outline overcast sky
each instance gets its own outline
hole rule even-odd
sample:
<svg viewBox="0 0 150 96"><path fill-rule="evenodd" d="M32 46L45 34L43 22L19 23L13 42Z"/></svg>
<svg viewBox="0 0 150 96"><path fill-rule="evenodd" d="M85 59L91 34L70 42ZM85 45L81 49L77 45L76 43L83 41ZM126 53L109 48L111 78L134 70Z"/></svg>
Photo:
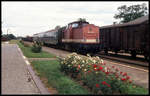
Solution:
<svg viewBox="0 0 150 96"><path fill-rule="evenodd" d="M49 30L55 28L55 26L60 25L61 27L66 25L71 22L75 21L79 18L86 18L86 19L89 23L94 24L98 26L110 25L111 24L115 21L117 21L118 23L119 20L114 19L114 14L118 13L117 8L122 5L126 5L128 6L138 4L146 3L148 7L148 1L142 2L119 2L115 1L103 2L77 2L35 2L22 2L24 1L18 2L4 2L4 1L0 4L2 4L2 18L1 16L2 24L2 28L3 34L6 34L8 29L9 34L10 33L12 33L16 36L25 36L29 35L32 36L33 34Z"/></svg>

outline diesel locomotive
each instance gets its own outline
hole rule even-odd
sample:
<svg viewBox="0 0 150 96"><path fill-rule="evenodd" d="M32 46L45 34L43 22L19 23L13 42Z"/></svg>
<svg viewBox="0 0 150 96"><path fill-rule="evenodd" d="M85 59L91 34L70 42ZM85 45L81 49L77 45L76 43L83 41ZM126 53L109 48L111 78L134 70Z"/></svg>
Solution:
<svg viewBox="0 0 150 96"><path fill-rule="evenodd" d="M83 21L75 21L70 23L66 26L59 28L58 27L52 30L35 34L33 36L34 41L42 42L44 44L63 49L71 51L86 53L90 53L91 52L93 53L98 52L100 51L99 36L99 27L94 25L95 24L89 24L89 22Z"/></svg>

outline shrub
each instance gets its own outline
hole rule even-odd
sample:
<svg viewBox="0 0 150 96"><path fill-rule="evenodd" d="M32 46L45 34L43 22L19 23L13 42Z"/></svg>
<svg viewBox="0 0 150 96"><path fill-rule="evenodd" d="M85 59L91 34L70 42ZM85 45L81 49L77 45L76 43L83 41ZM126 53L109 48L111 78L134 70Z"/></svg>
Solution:
<svg viewBox="0 0 150 96"><path fill-rule="evenodd" d="M102 94L114 94L112 93L127 94L128 92L128 86L132 85L131 84L130 77L125 72L121 72L120 69L119 69L114 66L110 66L106 67L106 63L103 60L96 56L97 57L91 57L90 55L84 56L79 56L78 54L74 53L73 53L64 58L58 60L60 60L61 72L62 70L65 74L70 75L74 78L82 81L84 85L88 86L88 88L90 88L93 93L97 94L101 93Z"/></svg>
<svg viewBox="0 0 150 96"><path fill-rule="evenodd" d="M24 47L29 47L29 44L25 43L24 42Z"/></svg>
<svg viewBox="0 0 150 96"><path fill-rule="evenodd" d="M32 52L37 53L41 52L42 48L42 44L39 42L34 42L31 48Z"/></svg>

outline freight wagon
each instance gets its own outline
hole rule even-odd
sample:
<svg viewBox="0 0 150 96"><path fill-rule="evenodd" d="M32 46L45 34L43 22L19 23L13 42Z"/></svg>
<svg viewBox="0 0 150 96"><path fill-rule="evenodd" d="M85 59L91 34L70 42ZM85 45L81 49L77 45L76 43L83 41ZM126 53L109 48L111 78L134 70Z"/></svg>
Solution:
<svg viewBox="0 0 150 96"><path fill-rule="evenodd" d="M108 51L109 50L114 51L116 53L121 50L123 50L125 52L129 53L134 57L136 57L136 54L143 54L147 59L147 57L149 58L150 51L149 50L150 35L149 28L149 20L148 15L147 15L130 22L122 24L115 24L107 26L103 26L99 28L100 35L100 39L101 49L105 50L106 54Z"/></svg>

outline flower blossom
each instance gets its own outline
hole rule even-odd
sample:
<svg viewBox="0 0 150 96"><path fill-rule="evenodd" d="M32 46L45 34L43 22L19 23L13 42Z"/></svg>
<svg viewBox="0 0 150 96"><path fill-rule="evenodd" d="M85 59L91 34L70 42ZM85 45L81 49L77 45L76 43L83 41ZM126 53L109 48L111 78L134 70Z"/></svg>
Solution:
<svg viewBox="0 0 150 96"><path fill-rule="evenodd" d="M98 65L94 64L93 67L96 68L97 66Z"/></svg>
<svg viewBox="0 0 150 96"><path fill-rule="evenodd" d="M120 79L123 81L124 81L127 79L125 78Z"/></svg>
<svg viewBox="0 0 150 96"><path fill-rule="evenodd" d="M100 66L98 70L102 70L104 68Z"/></svg>
<svg viewBox="0 0 150 96"><path fill-rule="evenodd" d="M103 85L107 84L106 81L103 81L102 83Z"/></svg>
<svg viewBox="0 0 150 96"><path fill-rule="evenodd" d="M99 84L96 84L96 87L99 88L100 87Z"/></svg>

